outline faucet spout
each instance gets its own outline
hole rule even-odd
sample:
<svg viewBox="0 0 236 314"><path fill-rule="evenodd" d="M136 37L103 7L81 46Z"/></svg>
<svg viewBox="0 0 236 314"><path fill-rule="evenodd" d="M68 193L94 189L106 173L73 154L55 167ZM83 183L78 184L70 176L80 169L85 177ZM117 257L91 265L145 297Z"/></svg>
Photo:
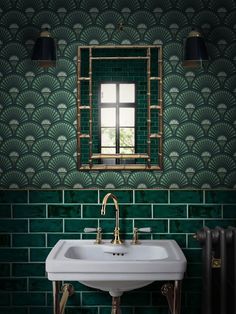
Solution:
<svg viewBox="0 0 236 314"><path fill-rule="evenodd" d="M118 201L117 197L113 194L111 193L107 193L104 197L102 203L101 211L101 215L105 215L106 213L106 206L109 198L111 198L113 201L115 206L116 216L116 223L114 231L114 238L111 242L111 243L116 244L122 244L122 240L120 238L120 233L119 235L120 230L119 225L119 208Z"/></svg>

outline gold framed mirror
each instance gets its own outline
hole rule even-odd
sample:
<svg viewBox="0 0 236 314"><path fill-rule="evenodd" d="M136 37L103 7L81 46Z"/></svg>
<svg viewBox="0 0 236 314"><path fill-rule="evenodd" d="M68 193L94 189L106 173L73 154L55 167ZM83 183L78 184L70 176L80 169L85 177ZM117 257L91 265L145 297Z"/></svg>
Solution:
<svg viewBox="0 0 236 314"><path fill-rule="evenodd" d="M77 153L79 170L162 170L163 122L162 71L162 47L155 45L149 46L115 45L113 46L83 46L78 48L77 113L77 140L78 148Z"/></svg>

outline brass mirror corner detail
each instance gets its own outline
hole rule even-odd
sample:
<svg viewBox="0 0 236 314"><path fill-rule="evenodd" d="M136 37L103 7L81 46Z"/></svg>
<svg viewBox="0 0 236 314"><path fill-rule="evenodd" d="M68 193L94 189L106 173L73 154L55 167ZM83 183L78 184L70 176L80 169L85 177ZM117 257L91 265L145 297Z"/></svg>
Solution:
<svg viewBox="0 0 236 314"><path fill-rule="evenodd" d="M79 170L162 170L163 122L162 77L162 47L155 45L147 46L115 45L113 46L83 46L78 48L77 115L77 153Z"/></svg>

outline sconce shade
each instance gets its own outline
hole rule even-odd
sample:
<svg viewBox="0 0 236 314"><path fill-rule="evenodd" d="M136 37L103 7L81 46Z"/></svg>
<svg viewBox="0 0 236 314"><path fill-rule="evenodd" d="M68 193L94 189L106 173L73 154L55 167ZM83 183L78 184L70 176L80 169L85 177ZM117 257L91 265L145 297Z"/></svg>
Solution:
<svg viewBox="0 0 236 314"><path fill-rule="evenodd" d="M195 31L191 31L189 34L185 44L184 57L183 66L186 67L197 67L202 65L202 62L208 60L208 55L205 43L203 38L199 32Z"/></svg>
<svg viewBox="0 0 236 314"><path fill-rule="evenodd" d="M46 67L55 66L56 64L56 45L54 40L51 36L49 32L46 30L40 33L40 37L38 38L37 39L34 46L32 55L31 59L37 61L39 65L39 66Z"/></svg>

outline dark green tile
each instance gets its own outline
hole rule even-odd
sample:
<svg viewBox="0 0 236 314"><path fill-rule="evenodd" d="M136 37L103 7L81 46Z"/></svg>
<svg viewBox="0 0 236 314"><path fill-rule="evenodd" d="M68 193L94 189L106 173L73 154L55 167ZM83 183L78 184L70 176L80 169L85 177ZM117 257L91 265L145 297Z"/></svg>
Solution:
<svg viewBox="0 0 236 314"><path fill-rule="evenodd" d="M170 232L173 233L194 233L196 232L203 227L203 221L201 220L189 220L191 219L185 220L170 220Z"/></svg>
<svg viewBox="0 0 236 314"><path fill-rule="evenodd" d="M139 205L135 204L137 205L121 205L120 208L120 217L123 218L151 218L151 205Z"/></svg>
<svg viewBox="0 0 236 314"><path fill-rule="evenodd" d="M173 203L202 203L203 201L203 191L199 190L174 190L170 191L170 202Z"/></svg>
<svg viewBox="0 0 236 314"><path fill-rule="evenodd" d="M123 218L131 218L135 217L146 218L150 218L151 216L151 205L147 205L143 204L141 205L135 204L137 205L121 205L119 206L120 210L120 217ZM106 215L104 216L101 215L101 205L83 205L83 218L114 218L115 216L115 209L114 205L107 205L106 208Z"/></svg>
<svg viewBox="0 0 236 314"><path fill-rule="evenodd" d="M45 264L43 263L14 263L12 266L12 272L13 276L18 277L23 277L32 276L36 277L40 276L41 277L45 276Z"/></svg>
<svg viewBox="0 0 236 314"><path fill-rule="evenodd" d="M170 233L172 234L154 234L153 237L154 241L155 239L166 240L175 240L181 248L185 248L186 246L186 235L184 234L176 234Z"/></svg>
<svg viewBox="0 0 236 314"><path fill-rule="evenodd" d="M223 228L227 228L229 226L236 227L236 220L234 219L229 220L225 219L219 219L217 220L207 220L205 221L205 225L210 228L214 228L218 226Z"/></svg>
<svg viewBox="0 0 236 314"><path fill-rule="evenodd" d="M89 240L95 240L96 236L96 233L85 233L83 234L82 235L82 239ZM103 240L108 239L108 240L113 238L113 231L109 233L104 234L104 230L103 229L102 238Z"/></svg>
<svg viewBox="0 0 236 314"><path fill-rule="evenodd" d="M79 308L75 307L77 308L68 308L67 310L67 314L78 314L78 310L79 310L79 314L96 314L100 313L97 307L83 307L85 306Z"/></svg>
<svg viewBox="0 0 236 314"><path fill-rule="evenodd" d="M136 292L131 291L133 292L127 292L122 295L122 305L127 305L132 306L130 305L137 306L146 306L151 305L151 298L150 293L145 292L141 291Z"/></svg>
<svg viewBox="0 0 236 314"><path fill-rule="evenodd" d="M98 222L96 219L92 220L86 219L65 219L65 231L68 232L84 232L84 228L87 227L97 228L98 224Z"/></svg>
<svg viewBox="0 0 236 314"><path fill-rule="evenodd" d="M0 277L6 277L10 275L10 264L6 263L0 263Z"/></svg>
<svg viewBox="0 0 236 314"><path fill-rule="evenodd" d="M135 314L169 314L169 312L167 306L165 307L148 307L142 308L144 307L136 308L135 309Z"/></svg>
<svg viewBox="0 0 236 314"><path fill-rule="evenodd" d="M83 205L83 218L114 218L115 216L115 209L114 205L107 205L106 208L106 212L105 216L101 215L101 205L96 205L92 204L94 205Z"/></svg>
<svg viewBox="0 0 236 314"><path fill-rule="evenodd" d="M190 306L186 307L183 307L182 312L182 314L197 314L201 313L201 306L199 301L199 305L196 307L188 307Z"/></svg>
<svg viewBox="0 0 236 314"><path fill-rule="evenodd" d="M189 205L189 217L192 218L220 218L221 216L221 206L219 205Z"/></svg>
<svg viewBox="0 0 236 314"><path fill-rule="evenodd" d="M210 190L212 191L208 191L204 192L206 193L205 199L206 197L206 203L225 203L223 204L235 203L236 205L236 194L235 190L230 191L226 191L220 190L222 191L216 190Z"/></svg>
<svg viewBox="0 0 236 314"><path fill-rule="evenodd" d="M182 312L182 314L197 314L201 313L201 306L199 303L198 307L183 307Z"/></svg>
<svg viewBox="0 0 236 314"><path fill-rule="evenodd" d="M66 190L65 193L65 203L77 203L75 204L84 203L98 203L98 191L96 190Z"/></svg>
<svg viewBox="0 0 236 314"><path fill-rule="evenodd" d="M188 277L201 277L202 275L202 264L200 263L189 263L189 261L187 265L187 269L186 273Z"/></svg>
<svg viewBox="0 0 236 314"><path fill-rule="evenodd" d="M166 306L166 298L161 292L161 291L157 292L152 293L152 305L154 306L158 306L158 307L162 306Z"/></svg>
<svg viewBox="0 0 236 314"><path fill-rule="evenodd" d="M167 220L155 219L149 219L151 220L146 219L142 219L138 220L138 219L134 221L134 226L138 228L147 227L151 227L152 231L151 233L160 233L167 232L168 230L168 222Z"/></svg>
<svg viewBox="0 0 236 314"><path fill-rule="evenodd" d="M14 205L13 208L13 217L20 218L42 218L46 217L46 205L34 205L30 204L28 205Z"/></svg>
<svg viewBox="0 0 236 314"><path fill-rule="evenodd" d="M20 306L27 305L45 305L45 300L46 294L44 293L30 293L26 292L28 293L16 293L12 294L12 301L13 305L22 305Z"/></svg>
<svg viewBox="0 0 236 314"><path fill-rule="evenodd" d="M121 303L121 306L120 306L122 314L133 314L133 307L124 307ZM111 314L111 307L100 307L100 311L99 314Z"/></svg>
<svg viewBox="0 0 236 314"><path fill-rule="evenodd" d="M0 205L0 218L10 218L11 216L11 206L9 205Z"/></svg>
<svg viewBox="0 0 236 314"><path fill-rule="evenodd" d="M0 247L10 247L11 243L11 239L9 234L0 234Z"/></svg>
<svg viewBox="0 0 236 314"><path fill-rule="evenodd" d="M29 290L32 291L41 291L43 292L48 291L52 291L52 282L50 281L46 278L29 278Z"/></svg>
<svg viewBox="0 0 236 314"><path fill-rule="evenodd" d="M27 201L27 191L14 191L4 190L0 190L0 203L26 203Z"/></svg>
<svg viewBox="0 0 236 314"><path fill-rule="evenodd" d="M62 219L30 219L30 232L61 232L63 228L63 223Z"/></svg>
<svg viewBox="0 0 236 314"><path fill-rule="evenodd" d="M13 233L24 232L28 232L28 221L26 220L21 219L17 220L11 219L3 219L5 220L0 220L0 232Z"/></svg>
<svg viewBox="0 0 236 314"><path fill-rule="evenodd" d="M53 312L53 308L51 307L42 307L34 306L30 308L29 309L29 313L32 314L52 314ZM68 309L67 310L68 312Z"/></svg>
<svg viewBox="0 0 236 314"><path fill-rule="evenodd" d="M47 246L49 247L53 247L59 240L64 239L80 239L80 234L78 233L60 233L58 234L48 234L47 237ZM94 235L93 233L93 237L94 239Z"/></svg>
<svg viewBox="0 0 236 314"><path fill-rule="evenodd" d="M182 288L183 286L183 292L189 292L189 291L193 292L197 292L201 291L202 287L202 278L200 277L196 278L198 277L192 278L194 277L185 277L182 283L183 283Z"/></svg>
<svg viewBox="0 0 236 314"><path fill-rule="evenodd" d="M10 305L10 302L11 298L9 293L0 293L0 306L5 306Z"/></svg>
<svg viewBox="0 0 236 314"><path fill-rule="evenodd" d="M170 218L174 217L179 218L183 218L187 217L187 206L185 205L154 205L153 208L153 216L157 218Z"/></svg>
<svg viewBox="0 0 236 314"><path fill-rule="evenodd" d="M161 190L136 190L135 193L135 203L168 203L168 191Z"/></svg>
<svg viewBox="0 0 236 314"><path fill-rule="evenodd" d="M82 292L82 304L86 306L101 305L110 305L111 303L111 297L108 293L104 292L100 292L94 291L96 292Z"/></svg>
<svg viewBox="0 0 236 314"><path fill-rule="evenodd" d="M235 218L236 220L236 205L226 205L224 206L223 207L223 217L226 218Z"/></svg>
<svg viewBox="0 0 236 314"><path fill-rule="evenodd" d="M151 240L153 235L152 234L152 233L139 232L138 237L138 238L142 243L142 240ZM130 233L130 234L127 235L126 233L125 238L128 242L128 240L132 240L133 238L133 232L132 234Z"/></svg>
<svg viewBox="0 0 236 314"><path fill-rule="evenodd" d="M81 218L81 205L49 205L48 208L48 217L51 218L71 218Z"/></svg>
<svg viewBox="0 0 236 314"><path fill-rule="evenodd" d="M49 190L51 191L36 190L34 191L30 191L29 194L29 202L32 203L61 203L62 201L62 191L57 190L53 191Z"/></svg>
<svg viewBox="0 0 236 314"><path fill-rule="evenodd" d="M115 190L111 192L117 197L119 205L121 203L133 203L133 190ZM110 193L110 191L106 190L100 190L100 203L101 203L104 197L107 193ZM113 202L110 198L108 203L113 203Z"/></svg>
<svg viewBox="0 0 236 314"><path fill-rule="evenodd" d="M27 249L5 248L1 248L0 251L0 261L7 262L24 262L28 260L28 251Z"/></svg>
<svg viewBox="0 0 236 314"><path fill-rule="evenodd" d="M37 248L33 249L30 249L30 261L33 262L45 262L46 259L51 249L52 248Z"/></svg>
<svg viewBox="0 0 236 314"><path fill-rule="evenodd" d="M4 278L0 279L0 286L2 291L14 291L12 292L19 291L26 291L27 289L27 279L25 278Z"/></svg>
<svg viewBox="0 0 236 314"><path fill-rule="evenodd" d="M201 293L188 293L186 300L186 305L189 307L199 307L199 300L201 300Z"/></svg>
<svg viewBox="0 0 236 314"><path fill-rule="evenodd" d="M187 248L189 249L182 249L184 254L186 258L188 263L192 262L193 263L197 263L201 262L202 254L202 250L200 249L191 249Z"/></svg>
<svg viewBox="0 0 236 314"><path fill-rule="evenodd" d="M199 241L192 236L194 236L193 234L189 234L188 237L188 248L200 248L201 246Z"/></svg>
<svg viewBox="0 0 236 314"><path fill-rule="evenodd" d="M107 233L113 233L115 226L115 219L101 219L100 222L100 227L102 228L102 232ZM133 231L133 227L132 220L131 220L125 219L127 220L120 220L120 225L119 223L120 228L120 232L123 233L128 233Z"/></svg>
<svg viewBox="0 0 236 314"><path fill-rule="evenodd" d="M12 307L12 305L9 309L9 307L5 307L4 309L4 307L0 308L0 314L28 314L28 309L24 307L25 308L21 307Z"/></svg>
<svg viewBox="0 0 236 314"><path fill-rule="evenodd" d="M13 234L12 237L12 245L15 247L41 247L45 246L45 234Z"/></svg>

